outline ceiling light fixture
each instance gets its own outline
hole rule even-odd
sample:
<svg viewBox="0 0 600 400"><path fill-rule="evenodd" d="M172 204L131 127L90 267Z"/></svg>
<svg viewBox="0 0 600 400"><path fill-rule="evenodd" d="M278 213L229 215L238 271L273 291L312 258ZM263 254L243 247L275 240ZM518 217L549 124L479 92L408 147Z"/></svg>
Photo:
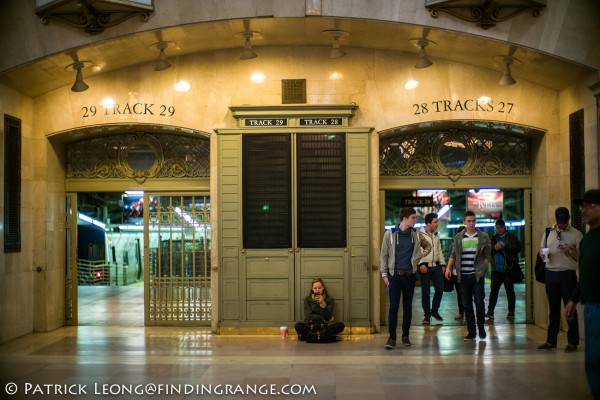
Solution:
<svg viewBox="0 0 600 400"><path fill-rule="evenodd" d="M426 68L434 64L428 57L425 48L430 45L436 45L437 43L425 38L419 38L417 39L409 39L415 46L419 47L419 54L417 62L414 67L420 69Z"/></svg>
<svg viewBox="0 0 600 400"><path fill-rule="evenodd" d="M518 82L513 78L511 72L510 65L520 63L520 61L511 56L503 56L502 61L504 65L504 69L503 74L499 82L500 85L505 86L513 85Z"/></svg>
<svg viewBox="0 0 600 400"><path fill-rule="evenodd" d="M65 70L72 69L76 71L76 79L72 87L71 86L71 91L76 92L82 92L88 89L90 87L83 80L83 75L81 70L84 68L85 63L94 64L90 61L80 61L76 60L76 61L66 67L65 66Z"/></svg>
<svg viewBox="0 0 600 400"><path fill-rule="evenodd" d="M345 56L346 54L341 48L339 40L341 38L350 36L351 35L347 32L339 30L328 30L322 32L322 34L333 39L332 48L329 57L331 59L335 59L340 58Z"/></svg>
<svg viewBox="0 0 600 400"><path fill-rule="evenodd" d="M155 46L159 51L159 59L156 64L154 70L157 71L161 71L167 69L171 67L171 65L167 60L166 53L165 51L169 44L169 42L161 41L157 43L156 43L150 46Z"/></svg>
<svg viewBox="0 0 600 400"><path fill-rule="evenodd" d="M240 57L241 60L246 60L256 58L257 54L253 51L251 41L252 38L258 37L259 33L250 31L246 31L236 34L237 38L238 37L244 38L245 40L244 48Z"/></svg>

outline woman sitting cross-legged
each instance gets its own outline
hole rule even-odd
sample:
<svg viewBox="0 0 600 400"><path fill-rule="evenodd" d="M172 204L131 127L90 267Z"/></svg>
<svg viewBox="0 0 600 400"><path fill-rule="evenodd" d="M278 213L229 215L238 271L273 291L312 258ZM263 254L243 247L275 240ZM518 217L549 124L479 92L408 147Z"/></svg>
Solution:
<svg viewBox="0 0 600 400"><path fill-rule="evenodd" d="M304 310L305 318L304 322L296 322L295 329L298 335L299 340L305 341L309 329L308 324L310 322L319 323L326 322L332 333L337 334L341 333L345 328L344 322L334 322L333 309L334 311L334 298L327 295L325 286L322 279L318 278L312 280L311 291L309 295L304 300Z"/></svg>

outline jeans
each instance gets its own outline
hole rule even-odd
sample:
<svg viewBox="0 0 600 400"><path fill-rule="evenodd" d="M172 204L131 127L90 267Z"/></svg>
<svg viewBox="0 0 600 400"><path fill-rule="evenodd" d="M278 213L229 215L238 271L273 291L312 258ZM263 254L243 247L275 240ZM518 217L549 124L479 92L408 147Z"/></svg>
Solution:
<svg viewBox="0 0 600 400"><path fill-rule="evenodd" d="M589 385L595 399L600 399L600 303L586 303L584 306L585 342L585 369Z"/></svg>
<svg viewBox="0 0 600 400"><path fill-rule="evenodd" d="M477 282L475 274L470 275L465 275L461 276L460 286L460 290L464 308L467 328L469 335L477 335L475 316L477 321L477 327L480 334L485 332L484 326L485 318L485 306L484 302L485 294L484 279L482 276ZM473 308L473 302L475 305L475 314Z"/></svg>
<svg viewBox="0 0 600 400"><path fill-rule="evenodd" d="M577 283L577 276L575 270L561 271L556 271L546 270L545 277L545 287L549 305L549 323L547 335L547 342L556 345L558 334L560 329L561 313L562 308L561 299L565 306L568 302ZM579 345L579 332L577 312L575 310L574 318L567 321L568 326L568 330L567 334L568 344L575 345Z"/></svg>
<svg viewBox="0 0 600 400"><path fill-rule="evenodd" d="M338 334L342 332L345 328L345 324L342 322L331 322L327 324L329 328L334 334ZM300 338L303 333L305 336L308 331L308 324L304 322L297 322L295 325L295 330Z"/></svg>
<svg viewBox="0 0 600 400"><path fill-rule="evenodd" d="M405 275L403 276L395 275L391 276L388 272L390 305L388 317L389 329L389 337L395 341L397 337L396 332L398 321L398 316L401 294L402 296L403 312L402 331L402 337L408 337L412 318L412 303L416 280L416 274Z"/></svg>
<svg viewBox="0 0 600 400"><path fill-rule="evenodd" d="M443 292L443 278L441 265L437 265L432 267L427 268L427 273L418 272L421 285L422 301L422 306L425 316L429 317L432 312L438 312L441 303ZM430 283L432 283L434 288L433 304L430 304Z"/></svg>
<svg viewBox="0 0 600 400"><path fill-rule="evenodd" d="M515 311L516 297L513 284L509 274L507 273L496 271L491 271L491 281L488 308L488 313L493 316L500 289L503 284L505 289L508 303L508 313L514 315Z"/></svg>

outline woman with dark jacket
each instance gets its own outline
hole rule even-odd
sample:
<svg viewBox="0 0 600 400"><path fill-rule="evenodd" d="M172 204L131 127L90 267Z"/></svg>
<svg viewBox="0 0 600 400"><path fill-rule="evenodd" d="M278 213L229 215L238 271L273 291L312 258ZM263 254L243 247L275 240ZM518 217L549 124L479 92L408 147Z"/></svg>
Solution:
<svg viewBox="0 0 600 400"><path fill-rule="evenodd" d="M322 279L318 278L312 281L310 294L304 300L304 310L305 318L304 322L297 322L294 326L300 340L305 341L308 330L308 323L312 321L316 323L324 322L328 324L329 329L335 334L341 333L345 328L344 322L334 322L333 309L334 311L334 298L327 295L325 285Z"/></svg>

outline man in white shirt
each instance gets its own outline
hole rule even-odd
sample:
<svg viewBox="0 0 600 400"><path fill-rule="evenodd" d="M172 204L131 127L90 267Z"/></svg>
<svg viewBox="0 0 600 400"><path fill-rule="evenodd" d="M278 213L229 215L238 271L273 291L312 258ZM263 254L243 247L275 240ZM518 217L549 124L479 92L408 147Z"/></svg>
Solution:
<svg viewBox="0 0 600 400"><path fill-rule="evenodd" d="M421 297L424 316L422 323L425 325L430 325L432 316L439 321L444 321L439 312L443 293L444 279L442 270L446 264L442 249L440 240L437 233L438 223L437 213L430 213L425 216L425 222L426 226L421 228L419 232L419 238L422 244L427 243L432 250L428 251L424 250L419 269L418 274L421 285ZM433 284L434 290L433 303L430 302L430 284Z"/></svg>

